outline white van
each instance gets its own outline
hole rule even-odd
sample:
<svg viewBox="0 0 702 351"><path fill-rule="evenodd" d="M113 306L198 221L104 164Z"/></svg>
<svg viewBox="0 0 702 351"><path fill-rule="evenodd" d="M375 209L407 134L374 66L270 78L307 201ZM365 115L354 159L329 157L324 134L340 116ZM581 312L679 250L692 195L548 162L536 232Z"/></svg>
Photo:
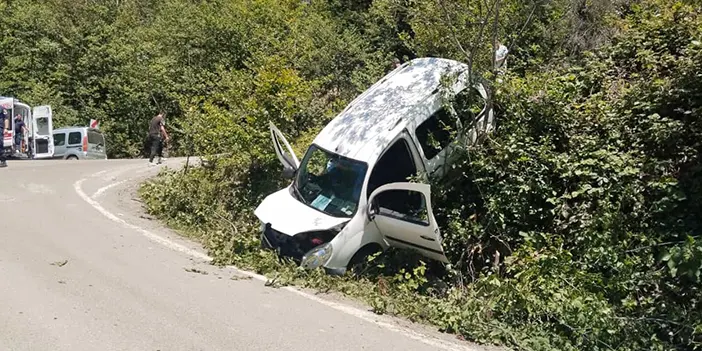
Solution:
<svg viewBox="0 0 702 351"><path fill-rule="evenodd" d="M478 140L480 133L494 129L494 117L486 85L468 78L468 67L460 62L437 58L419 58L406 63L387 75L354 100L318 134L300 162L278 128L270 125L275 150L284 167L284 174L294 180L288 187L266 197L255 211L262 228L262 244L296 260L305 268L312 269L322 266L328 273L341 274L364 261L367 255L393 247L415 249L428 258L447 262L438 226L432 212L430 185L409 182L407 177L418 176L424 180L445 175L444 167L450 163L457 147L466 147ZM447 109L441 87L444 77L453 75L456 79L450 85L448 96L453 99L477 96L480 100L474 115L466 120L458 119ZM465 131L457 135L446 132L445 125Z"/></svg>
<svg viewBox="0 0 702 351"><path fill-rule="evenodd" d="M0 103L7 111L7 118L10 119L10 130L3 135L3 151L9 156L16 156L21 152L26 154L28 158L39 159L45 159L53 157L54 152L52 112L51 106L47 105L31 107L12 97L0 97ZM22 138L22 143L25 147L25 150L18 150L14 143L15 137L14 127L15 115L21 115L27 129L30 133Z"/></svg>

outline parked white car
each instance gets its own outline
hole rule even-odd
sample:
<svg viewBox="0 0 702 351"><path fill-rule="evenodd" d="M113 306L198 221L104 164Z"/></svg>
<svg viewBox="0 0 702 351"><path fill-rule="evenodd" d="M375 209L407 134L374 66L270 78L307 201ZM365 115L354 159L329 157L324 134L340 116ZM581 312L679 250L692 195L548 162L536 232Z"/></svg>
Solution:
<svg viewBox="0 0 702 351"><path fill-rule="evenodd" d="M487 86L468 78L468 66L459 62L440 58L419 58L404 64L387 75L355 99L319 133L300 162L278 128L271 123L270 128L276 154L284 166L284 174L293 180L289 186L266 197L255 211L262 228L261 240L264 247L277 250L279 254L297 259L304 268L312 269L322 266L328 273L341 274L365 260L366 255L392 247L415 249L428 258L447 262L439 229L432 212L430 186L423 183L410 183L408 177L418 176L425 180L445 175L444 166L449 165L457 147L466 147L476 142L481 133L494 129L494 119ZM469 119L456 119L447 106L441 89L443 76L455 76L449 88L449 96L458 99L466 96L479 97L478 111ZM467 132L456 135L446 131L445 125ZM470 123L467 129L462 124Z"/></svg>

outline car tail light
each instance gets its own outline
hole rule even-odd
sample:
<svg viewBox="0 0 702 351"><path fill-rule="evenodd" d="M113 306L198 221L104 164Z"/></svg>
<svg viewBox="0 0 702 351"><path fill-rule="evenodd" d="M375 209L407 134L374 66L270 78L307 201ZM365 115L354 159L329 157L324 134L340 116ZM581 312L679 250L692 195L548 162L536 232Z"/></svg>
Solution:
<svg viewBox="0 0 702 351"><path fill-rule="evenodd" d="M88 139L87 135L83 137L82 144L82 151L86 152L87 150L88 152Z"/></svg>

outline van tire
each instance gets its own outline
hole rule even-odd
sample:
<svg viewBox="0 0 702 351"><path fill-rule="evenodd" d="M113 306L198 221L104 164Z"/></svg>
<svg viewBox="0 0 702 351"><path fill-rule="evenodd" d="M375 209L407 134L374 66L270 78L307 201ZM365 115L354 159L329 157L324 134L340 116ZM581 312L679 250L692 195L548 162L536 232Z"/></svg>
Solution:
<svg viewBox="0 0 702 351"><path fill-rule="evenodd" d="M78 157L74 155L69 155L71 156L66 157L66 160L75 161L73 160L78 160Z"/></svg>
<svg viewBox="0 0 702 351"><path fill-rule="evenodd" d="M367 261L367 257L371 256L379 252L383 251L382 247L376 243L371 243L366 245L357 251L354 255L349 262L347 266L347 271L355 276L360 276L370 267Z"/></svg>

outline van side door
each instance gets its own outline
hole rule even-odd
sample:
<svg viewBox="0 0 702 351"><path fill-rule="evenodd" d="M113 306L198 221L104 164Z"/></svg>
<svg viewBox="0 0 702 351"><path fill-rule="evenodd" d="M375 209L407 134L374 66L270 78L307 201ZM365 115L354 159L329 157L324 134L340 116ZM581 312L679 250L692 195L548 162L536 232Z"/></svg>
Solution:
<svg viewBox="0 0 702 351"><path fill-rule="evenodd" d="M287 178L292 178L294 173L299 169L300 162L291 146L280 130L271 122L269 122L269 127L272 141L275 152L278 158L282 164L284 169L283 173L285 174Z"/></svg>
<svg viewBox="0 0 702 351"><path fill-rule="evenodd" d="M72 130L67 133L66 154L74 154L77 158L81 154L83 145L82 146L82 141L83 137L82 133L79 129L77 130Z"/></svg>
<svg viewBox="0 0 702 351"><path fill-rule="evenodd" d="M368 180L366 192L368 199L368 219L367 226L373 226L367 232L378 232L389 246L412 249L430 258L446 262L441 243L438 226L433 218L430 199L429 185L416 183L409 183L412 178L418 176L423 180L423 166L409 135L405 130L388 147L374 164Z"/></svg>
<svg viewBox="0 0 702 351"><path fill-rule="evenodd" d="M384 185L376 189L370 196L367 214L368 220L374 223L383 237L390 246L411 249L417 251L426 257L434 259L445 263L449 262L444 252L439 227L432 212L430 186L426 184L402 182L397 182ZM391 200L401 199L401 202ZM394 205L388 206L385 205L394 203Z"/></svg>
<svg viewBox="0 0 702 351"><path fill-rule="evenodd" d="M59 158L63 157L66 153L67 147L67 133L62 131L57 132L53 133L54 149L54 158Z"/></svg>

